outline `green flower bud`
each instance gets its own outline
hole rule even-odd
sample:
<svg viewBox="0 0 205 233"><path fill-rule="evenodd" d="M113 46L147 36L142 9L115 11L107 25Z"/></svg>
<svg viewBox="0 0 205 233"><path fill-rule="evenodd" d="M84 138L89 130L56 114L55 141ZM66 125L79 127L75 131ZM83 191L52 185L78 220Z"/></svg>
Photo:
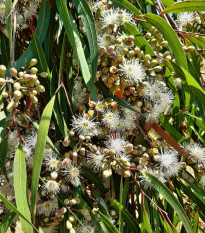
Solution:
<svg viewBox="0 0 205 233"><path fill-rule="evenodd" d="M4 78L0 78L0 85L4 85L6 81Z"/></svg>
<svg viewBox="0 0 205 233"><path fill-rule="evenodd" d="M41 75L40 76L43 78L47 78L48 74L47 72L43 72L39 74Z"/></svg>
<svg viewBox="0 0 205 233"><path fill-rule="evenodd" d="M72 224L75 220L75 217L73 215L69 215L68 219Z"/></svg>
<svg viewBox="0 0 205 233"><path fill-rule="evenodd" d="M38 70L36 67L32 67L30 71L31 71L31 73L35 74L39 71Z"/></svg>
<svg viewBox="0 0 205 233"><path fill-rule="evenodd" d="M23 95L22 95L21 91L17 90L15 90L14 93L14 99L18 101L19 100L21 99Z"/></svg>
<svg viewBox="0 0 205 233"><path fill-rule="evenodd" d="M14 105L14 101L12 100L8 105L6 109L8 112L12 112L13 110Z"/></svg>
<svg viewBox="0 0 205 233"><path fill-rule="evenodd" d="M38 59L34 58L29 62L28 66L31 67L36 65L37 64L37 60Z"/></svg>
<svg viewBox="0 0 205 233"><path fill-rule="evenodd" d="M6 71L6 67L4 65L0 65L0 73L2 76L3 78L4 76Z"/></svg>
<svg viewBox="0 0 205 233"><path fill-rule="evenodd" d="M40 92L45 92L45 88L41 85L38 85L36 88L37 91Z"/></svg>
<svg viewBox="0 0 205 233"><path fill-rule="evenodd" d="M35 104L36 102L37 104L38 100L36 96L32 95L30 95L31 102Z"/></svg>
<svg viewBox="0 0 205 233"><path fill-rule="evenodd" d="M66 223L66 228L70 231L73 227L71 222L67 220Z"/></svg>
<svg viewBox="0 0 205 233"><path fill-rule="evenodd" d="M21 86L19 82L15 82L13 86L14 88L14 90L20 90L21 88Z"/></svg>
<svg viewBox="0 0 205 233"><path fill-rule="evenodd" d="M2 93L2 97L4 98L8 98L8 92L4 91Z"/></svg>
<svg viewBox="0 0 205 233"><path fill-rule="evenodd" d="M15 68L11 68L10 70L10 74L14 77L18 76L17 75L17 70Z"/></svg>

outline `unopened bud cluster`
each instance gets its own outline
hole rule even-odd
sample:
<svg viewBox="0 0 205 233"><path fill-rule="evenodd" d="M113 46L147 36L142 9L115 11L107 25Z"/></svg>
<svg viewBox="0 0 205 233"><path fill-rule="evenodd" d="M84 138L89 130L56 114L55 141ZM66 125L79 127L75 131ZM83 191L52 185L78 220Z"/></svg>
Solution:
<svg viewBox="0 0 205 233"><path fill-rule="evenodd" d="M35 104L39 102L38 101L37 95L42 92L45 92L45 87L40 84L39 77L45 78L49 75L46 72L38 73L38 69L34 66L37 64L37 59L33 59L24 67L23 67L18 71L14 68L10 68L8 76L6 73L6 68L4 65L0 65L0 72L1 76L0 81L0 85L3 86L5 85L4 91L2 93L2 97L7 100L7 105L6 109L8 112L12 112L20 103L21 100L26 96L30 97L31 102Z"/></svg>

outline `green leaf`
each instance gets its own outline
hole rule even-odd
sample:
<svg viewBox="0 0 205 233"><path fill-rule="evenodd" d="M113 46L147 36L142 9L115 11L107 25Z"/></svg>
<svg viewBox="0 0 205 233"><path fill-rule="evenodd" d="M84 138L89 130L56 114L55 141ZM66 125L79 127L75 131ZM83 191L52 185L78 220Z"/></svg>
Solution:
<svg viewBox="0 0 205 233"><path fill-rule="evenodd" d="M117 229L111 222L108 218L99 211L98 210L97 214L99 218L102 222L105 227L109 233L119 233L119 231Z"/></svg>
<svg viewBox="0 0 205 233"><path fill-rule="evenodd" d="M96 75L98 58L98 52L97 37L95 27L95 22L93 16L93 15L86 0L72 0L78 12L78 13L82 20L84 25L88 40L90 51L90 57L92 70L91 89L95 88L94 87L94 83Z"/></svg>
<svg viewBox="0 0 205 233"><path fill-rule="evenodd" d="M144 227L146 230L146 232L151 233L153 233L152 230L150 223L150 221L147 213L146 210L143 210L143 223Z"/></svg>
<svg viewBox="0 0 205 233"><path fill-rule="evenodd" d="M187 69L187 62L186 58L185 53L181 44L178 37L173 29L164 19L157 15L153 14L146 14L144 17L148 22L154 26L161 32L164 37L164 39L168 41L169 47L170 49L173 53L176 60L179 65L186 69Z"/></svg>
<svg viewBox="0 0 205 233"><path fill-rule="evenodd" d="M143 20L144 20L144 16L143 18L142 15L143 15L141 11L140 11L132 4L126 0L112 0L112 5L113 5L117 7L122 8L123 10L127 9L128 10L134 14L134 16L136 16L140 15L140 17L137 18ZM151 26L151 25L142 21L143 22L139 21L138 20L139 24L140 24L146 29L148 30Z"/></svg>
<svg viewBox="0 0 205 233"><path fill-rule="evenodd" d="M6 27L8 34L9 41L10 55L10 59L11 61L12 47L12 23L11 16L10 11L11 13L11 7L12 1L10 0L6 0L5 3L5 13L6 23Z"/></svg>
<svg viewBox="0 0 205 233"><path fill-rule="evenodd" d="M28 203L27 194L27 177L25 159L25 153L23 150L21 145L19 145L15 154L14 163L13 165L14 169L14 185L15 197L17 208L19 211L31 221L31 217ZM28 222L21 218L20 217L20 221L22 226L23 231L33 233L33 230L30 224L26 223Z"/></svg>
<svg viewBox="0 0 205 233"><path fill-rule="evenodd" d="M161 13L161 14L163 13L167 14L168 13L173 13L188 12L201 11L205 11L205 2L203 1L186 1L184 2L179 2L172 5L164 9Z"/></svg>
<svg viewBox="0 0 205 233"><path fill-rule="evenodd" d="M193 233L198 233L198 229L199 219L199 215L196 211L193 222Z"/></svg>
<svg viewBox="0 0 205 233"><path fill-rule="evenodd" d="M0 146L0 174L2 173L4 166L4 165L6 158L8 147L8 137L6 137L1 141Z"/></svg>
<svg viewBox="0 0 205 233"><path fill-rule="evenodd" d="M62 20L64 24L66 35L67 33L68 38L76 56L78 57L79 61L80 68L85 82L88 88L91 93L94 100L95 101L97 101L97 95L94 88L92 87L91 82L91 77L89 69L82 44L76 23L72 15L68 10L66 4L66 2L61 0L57 0L56 2L58 9L60 17Z"/></svg>
<svg viewBox="0 0 205 233"><path fill-rule="evenodd" d="M4 111L0 111L0 142L2 138L2 136L3 136L6 124L6 115Z"/></svg>
<svg viewBox="0 0 205 233"><path fill-rule="evenodd" d="M41 2L38 18L37 27L36 25L37 37L39 38L39 42L42 44L43 43L49 26L50 12L50 2L49 0L45 0ZM33 57L33 55L31 45L28 46L28 47L21 57L14 63L14 67L18 70L19 69L29 62ZM8 72L10 68L8 68L7 70L7 74Z"/></svg>
<svg viewBox="0 0 205 233"><path fill-rule="evenodd" d="M134 38L134 42L140 49L144 49L145 50L145 54L149 54L150 56L155 57L155 54L152 48L146 39L142 35L138 30L137 27L127 23L126 24L122 26L122 30L127 34L130 35L134 35L135 39Z"/></svg>
<svg viewBox="0 0 205 233"><path fill-rule="evenodd" d="M169 123L167 118L165 117L167 116L162 115L162 118L161 116L160 122L165 130L180 143L184 141L185 140L187 139L181 135L178 130L176 130L174 126L173 126Z"/></svg>
<svg viewBox="0 0 205 233"><path fill-rule="evenodd" d="M15 206L11 203L0 193L0 198L9 209L13 211L23 219L29 224L38 232L39 232L37 228L33 225L27 217L28 216L24 216L19 210L17 210Z"/></svg>
<svg viewBox="0 0 205 233"><path fill-rule="evenodd" d="M54 152L55 153L59 156L61 156L60 152L59 152L49 137L47 135L47 142L51 148ZM29 117L28 115L24 114L24 117L30 121L32 122L32 123L36 128L37 129L39 130L39 124Z"/></svg>
<svg viewBox="0 0 205 233"><path fill-rule="evenodd" d="M55 94L50 101L49 101L44 110L42 115L40 123L39 128L35 150L34 160L32 176L31 193L32 193L31 198L31 211L32 217L34 220L34 215L35 205L36 195L38 188L40 174L42 162L43 161L44 151L46 143L48 131L52 113L54 103L55 99Z"/></svg>
<svg viewBox="0 0 205 233"><path fill-rule="evenodd" d="M104 232L98 220L91 210L90 209L89 207L79 194L75 194L76 196L77 197L81 200L80 205L83 208L88 210L92 219L93 223L98 231L100 233L104 233Z"/></svg>
<svg viewBox="0 0 205 233"><path fill-rule="evenodd" d="M175 63L170 61L167 61L166 59L165 63L169 68L171 64L172 68L173 67L177 75L188 84L188 86L190 89L193 95L197 97L197 102L198 100L202 107L202 110L204 113L205 116L205 95L204 91L195 79L184 69Z"/></svg>
<svg viewBox="0 0 205 233"><path fill-rule="evenodd" d="M120 204L120 203L113 199L109 199L110 201L111 206L112 206L119 212L121 209L122 216L123 218L126 222L128 226L132 231L134 233L140 232L139 231L138 222L136 220L136 218L135 218L130 214L128 210L121 205Z"/></svg>
<svg viewBox="0 0 205 233"><path fill-rule="evenodd" d="M179 202L168 188L163 184L155 177L148 173L145 172L143 173L146 178L151 184L169 203L173 208L180 218L187 232L187 233L191 233L193 232L190 221L189 220L183 208Z"/></svg>
<svg viewBox="0 0 205 233"><path fill-rule="evenodd" d="M164 5L165 6L167 7L175 3L174 2L173 0L161 0L161 1Z"/></svg>
<svg viewBox="0 0 205 233"><path fill-rule="evenodd" d="M16 214L14 211L9 210L6 214L2 220L0 224L0 233L5 233L7 230L12 221Z"/></svg>
<svg viewBox="0 0 205 233"><path fill-rule="evenodd" d="M106 193L107 191L102 182L100 178L93 172L88 168L83 166L81 166L81 171L83 176L90 180L101 192Z"/></svg>

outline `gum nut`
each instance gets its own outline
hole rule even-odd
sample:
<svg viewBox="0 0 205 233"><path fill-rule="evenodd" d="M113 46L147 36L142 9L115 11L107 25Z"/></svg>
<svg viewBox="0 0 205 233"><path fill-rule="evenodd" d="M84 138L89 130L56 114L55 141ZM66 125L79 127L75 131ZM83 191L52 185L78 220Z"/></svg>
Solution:
<svg viewBox="0 0 205 233"><path fill-rule="evenodd" d="M24 75L24 74L22 71L18 73L18 75L21 79Z"/></svg>
<svg viewBox="0 0 205 233"><path fill-rule="evenodd" d="M0 85L4 85L6 81L5 80L4 78L0 78Z"/></svg>
<svg viewBox="0 0 205 233"><path fill-rule="evenodd" d="M39 71L38 70L36 67L32 67L30 71L31 71L31 73L35 74Z"/></svg>
<svg viewBox="0 0 205 233"><path fill-rule="evenodd" d="M8 112L12 112L14 103L12 100L8 105L6 109Z"/></svg>
<svg viewBox="0 0 205 233"><path fill-rule="evenodd" d="M73 227L69 232L70 233L76 233L76 232Z"/></svg>
<svg viewBox="0 0 205 233"><path fill-rule="evenodd" d="M36 74L32 74L34 75L31 75L31 79L32 81L36 81L37 79L37 78Z"/></svg>
<svg viewBox="0 0 205 233"><path fill-rule="evenodd" d="M17 70L15 68L11 68L10 70L10 74L15 77L17 76Z"/></svg>
<svg viewBox="0 0 205 233"><path fill-rule="evenodd" d="M4 91L2 93L2 97L4 98L8 98L8 93Z"/></svg>
<svg viewBox="0 0 205 233"><path fill-rule="evenodd" d="M3 77L4 76L6 71L6 67L4 65L0 65L0 73Z"/></svg>
<svg viewBox="0 0 205 233"><path fill-rule="evenodd" d="M73 227L71 222L67 220L66 223L66 228L69 230L71 230Z"/></svg>
<svg viewBox="0 0 205 233"><path fill-rule="evenodd" d="M32 90L31 93L33 95L37 95L38 92L36 90Z"/></svg>
<svg viewBox="0 0 205 233"><path fill-rule="evenodd" d="M34 104L38 102L38 100L36 96L31 95L30 98L32 103L34 103Z"/></svg>
<svg viewBox="0 0 205 233"><path fill-rule="evenodd" d="M69 215L69 218L68 218L71 223L73 223L75 221L75 217L73 215Z"/></svg>
<svg viewBox="0 0 205 233"><path fill-rule="evenodd" d="M35 58L33 58L29 63L30 66L35 66L37 63L37 59Z"/></svg>
<svg viewBox="0 0 205 233"><path fill-rule="evenodd" d="M15 90L14 93L14 98L15 100L19 100L22 96L22 95L21 91L17 90Z"/></svg>
<svg viewBox="0 0 205 233"><path fill-rule="evenodd" d="M41 75L40 76L43 78L47 78L48 74L47 72L43 72L39 74Z"/></svg>
<svg viewBox="0 0 205 233"><path fill-rule="evenodd" d="M45 92L45 90L44 86L40 85L37 86L37 91L40 92Z"/></svg>
<svg viewBox="0 0 205 233"><path fill-rule="evenodd" d="M24 78L26 81L30 81L31 79L31 75L29 74L24 74Z"/></svg>
<svg viewBox="0 0 205 233"><path fill-rule="evenodd" d="M14 86L14 90L20 90L21 88L21 86L19 82L15 82L17 83L14 83L13 88Z"/></svg>
<svg viewBox="0 0 205 233"><path fill-rule="evenodd" d="M40 85L40 81L38 79L34 82L36 86Z"/></svg>

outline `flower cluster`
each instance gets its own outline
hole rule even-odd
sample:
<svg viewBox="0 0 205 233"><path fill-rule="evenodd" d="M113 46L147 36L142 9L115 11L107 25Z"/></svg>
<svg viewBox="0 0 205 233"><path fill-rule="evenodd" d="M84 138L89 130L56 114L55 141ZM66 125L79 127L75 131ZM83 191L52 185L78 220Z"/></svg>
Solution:
<svg viewBox="0 0 205 233"><path fill-rule="evenodd" d="M33 104L38 102L38 98L36 96L38 93L45 92L45 90L44 86L40 85L39 76L43 78L45 78L49 75L45 72L41 72L43 73L38 74L38 68L34 67L37 63L37 59L33 59L25 66L27 67L21 68L18 72L15 68L11 68L9 72L9 75L6 74L6 68L4 65L0 65L0 72L1 76L0 81L0 85L3 86L5 85L4 91L2 92L2 96L8 103L6 109L8 112L12 112L14 108L15 108L19 105L21 100L24 96L28 96Z"/></svg>

